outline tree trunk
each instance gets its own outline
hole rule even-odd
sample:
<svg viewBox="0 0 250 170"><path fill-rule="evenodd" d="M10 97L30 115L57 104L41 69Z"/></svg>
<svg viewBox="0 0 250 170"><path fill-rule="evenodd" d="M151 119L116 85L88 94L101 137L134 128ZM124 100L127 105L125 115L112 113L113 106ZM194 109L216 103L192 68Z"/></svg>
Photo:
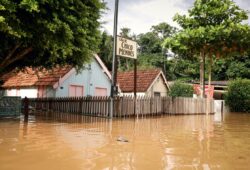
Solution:
<svg viewBox="0 0 250 170"><path fill-rule="evenodd" d="M212 67L213 61L212 56L213 55L209 54L209 67L208 72L209 70L208 77L208 95L209 93L210 95L211 85L211 81ZM210 98L209 95L207 96L206 109L206 113L208 116L208 112L209 102Z"/></svg>
<svg viewBox="0 0 250 170"><path fill-rule="evenodd" d="M208 86L210 90L211 82L211 77L212 71L213 59L211 54L209 57L210 62L209 60L210 64L209 62L209 69L208 82Z"/></svg>
<svg viewBox="0 0 250 170"><path fill-rule="evenodd" d="M201 51L200 54L200 90L201 94L200 92L200 97L203 98L205 97L205 55L204 51Z"/></svg>

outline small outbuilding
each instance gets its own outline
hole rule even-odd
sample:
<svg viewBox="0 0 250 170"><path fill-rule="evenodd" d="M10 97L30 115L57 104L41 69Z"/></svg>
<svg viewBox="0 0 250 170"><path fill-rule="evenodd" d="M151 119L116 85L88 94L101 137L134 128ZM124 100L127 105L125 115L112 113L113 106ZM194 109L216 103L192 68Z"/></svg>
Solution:
<svg viewBox="0 0 250 170"><path fill-rule="evenodd" d="M161 69L149 69L145 70L138 70L137 73L137 95L140 96L158 97L163 96L167 96L169 91L169 86L165 77ZM117 79L118 86L120 90L120 95L133 95L134 93L134 71L127 71L125 72L118 72Z"/></svg>

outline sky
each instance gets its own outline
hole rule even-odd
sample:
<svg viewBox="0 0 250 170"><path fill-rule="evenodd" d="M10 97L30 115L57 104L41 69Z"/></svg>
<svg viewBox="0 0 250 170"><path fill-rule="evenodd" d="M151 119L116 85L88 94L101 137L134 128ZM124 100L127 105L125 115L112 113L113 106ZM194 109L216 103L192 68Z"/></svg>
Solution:
<svg viewBox="0 0 250 170"><path fill-rule="evenodd" d="M194 0L119 0L119 4L118 29L118 33L122 27L127 27L131 29L131 33L135 33L136 35L150 31L151 26L156 25L162 22L166 22L173 26L178 27L178 24L172 21L172 19L176 13L182 14L187 14L188 10L192 7ZM109 10L106 10L101 20L104 24L103 25L103 30L106 30L109 34L113 34L113 28L114 12L115 0L102 0L107 3ZM250 11L250 0L234 0L239 6L243 9ZM250 23L250 12L249 15L249 20L245 22Z"/></svg>

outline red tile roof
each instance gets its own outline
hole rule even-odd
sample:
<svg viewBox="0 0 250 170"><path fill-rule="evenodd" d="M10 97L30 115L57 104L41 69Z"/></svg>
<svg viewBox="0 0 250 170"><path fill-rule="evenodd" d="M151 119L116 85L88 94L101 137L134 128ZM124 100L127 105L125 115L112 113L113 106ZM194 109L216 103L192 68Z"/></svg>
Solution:
<svg viewBox="0 0 250 170"><path fill-rule="evenodd" d="M28 68L23 69L25 70L18 71L14 70L9 73L6 74L1 77L0 78L4 82L1 87L5 88L20 87L39 86L41 85L46 86L51 86L55 84L55 83L59 81L60 77L62 77L72 69L72 67L70 66L66 66L62 67L57 67L50 70L42 69L43 70Z"/></svg>
<svg viewBox="0 0 250 170"><path fill-rule="evenodd" d="M159 69L153 69L149 70L138 70L137 73L137 92L146 92L151 85L159 74L160 74L161 70ZM133 92L134 90L134 73L133 71L129 71L127 72L118 72L117 77L117 82L122 92Z"/></svg>

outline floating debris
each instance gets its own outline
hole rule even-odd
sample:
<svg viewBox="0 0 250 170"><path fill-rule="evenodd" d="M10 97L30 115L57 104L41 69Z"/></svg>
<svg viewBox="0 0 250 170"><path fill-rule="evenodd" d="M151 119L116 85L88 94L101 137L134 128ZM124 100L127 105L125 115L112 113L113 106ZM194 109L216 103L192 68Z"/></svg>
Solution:
<svg viewBox="0 0 250 170"><path fill-rule="evenodd" d="M129 142L128 139L124 138L126 137L119 136L117 139L117 141L122 142Z"/></svg>

